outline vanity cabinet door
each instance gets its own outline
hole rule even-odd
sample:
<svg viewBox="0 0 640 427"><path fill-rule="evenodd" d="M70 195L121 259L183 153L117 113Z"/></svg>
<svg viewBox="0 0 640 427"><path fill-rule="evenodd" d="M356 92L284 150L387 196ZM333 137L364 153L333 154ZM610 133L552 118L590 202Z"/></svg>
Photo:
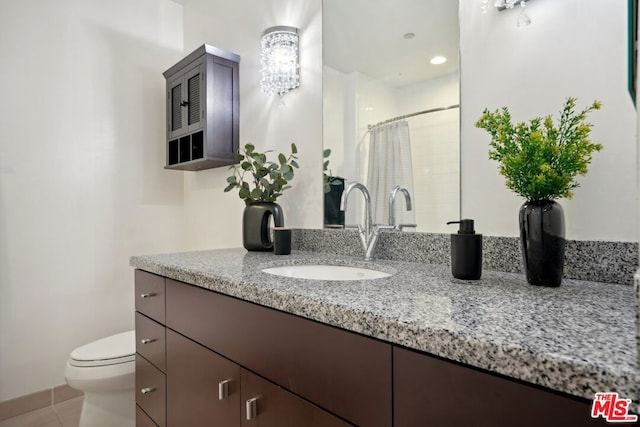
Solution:
<svg viewBox="0 0 640 427"><path fill-rule="evenodd" d="M241 389L242 401L242 427L347 427L352 425L281 388L243 369L241 373L242 381Z"/></svg>
<svg viewBox="0 0 640 427"><path fill-rule="evenodd" d="M150 419L139 406L136 406L136 427L157 427L157 425L155 424L151 418Z"/></svg>
<svg viewBox="0 0 640 427"><path fill-rule="evenodd" d="M507 379L423 354L394 347L394 427L434 426L463 427L471 426L480 427L511 427L516 425L520 427L553 427L606 425L602 419L594 420L590 418L590 405L586 402Z"/></svg>
<svg viewBox="0 0 640 427"><path fill-rule="evenodd" d="M240 427L240 369L237 365L206 348L167 328L167 425L171 427L196 427L207 426Z"/></svg>

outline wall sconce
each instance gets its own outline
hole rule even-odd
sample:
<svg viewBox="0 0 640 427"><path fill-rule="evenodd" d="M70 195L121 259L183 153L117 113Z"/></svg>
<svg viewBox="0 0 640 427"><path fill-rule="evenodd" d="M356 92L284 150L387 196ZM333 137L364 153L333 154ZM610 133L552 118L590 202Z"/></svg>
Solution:
<svg viewBox="0 0 640 427"><path fill-rule="evenodd" d="M494 0L494 7L499 11L507 10L512 9L519 3L521 8L521 12L518 18L517 23L517 27L520 28L527 26L531 24L531 19L525 12L525 2L529 0ZM481 9L483 14L487 13L489 6L489 0L481 0Z"/></svg>
<svg viewBox="0 0 640 427"><path fill-rule="evenodd" d="M269 28L263 32L261 39L261 86L263 93L269 95L276 93L282 97L286 92L299 87L299 42L298 29L293 27L283 26L278 26Z"/></svg>

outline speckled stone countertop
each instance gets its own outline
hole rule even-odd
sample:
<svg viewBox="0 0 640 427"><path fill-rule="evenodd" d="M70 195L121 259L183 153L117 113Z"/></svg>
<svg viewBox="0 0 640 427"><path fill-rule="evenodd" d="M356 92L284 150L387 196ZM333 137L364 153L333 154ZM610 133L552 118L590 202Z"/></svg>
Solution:
<svg viewBox="0 0 640 427"><path fill-rule="evenodd" d="M565 279L560 288L542 288L530 286L521 274L484 271L481 281L469 282L453 279L448 268L441 265L383 260L366 262L361 259L313 252L294 251L290 256L276 256L271 253L248 252L243 249L217 250L131 257L130 264L134 267L242 299L452 360L567 393L591 399L596 391L615 391L637 402L636 377L636 337L633 287ZM311 263L368 267L393 273L389 278L364 281L321 281L284 278L261 272L264 268L288 264L306 264Z"/></svg>

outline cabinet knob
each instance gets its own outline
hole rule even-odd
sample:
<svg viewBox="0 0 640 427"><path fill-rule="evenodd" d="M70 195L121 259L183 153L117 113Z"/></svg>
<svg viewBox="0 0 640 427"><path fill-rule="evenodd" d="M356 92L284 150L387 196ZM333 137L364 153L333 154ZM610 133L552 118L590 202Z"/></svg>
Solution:
<svg viewBox="0 0 640 427"><path fill-rule="evenodd" d="M141 393L146 395L147 394L152 392L155 391L155 388L152 388L146 387L141 389Z"/></svg>
<svg viewBox="0 0 640 427"><path fill-rule="evenodd" d="M156 339L142 339L140 340L141 344L146 344L156 341Z"/></svg>
<svg viewBox="0 0 640 427"><path fill-rule="evenodd" d="M246 420L251 420L257 417L258 413L257 405L258 397L254 397L249 399L246 401Z"/></svg>
<svg viewBox="0 0 640 427"><path fill-rule="evenodd" d="M218 387L218 396L219 400L225 400L229 395L229 384L231 381L231 379L226 379L224 380L219 382Z"/></svg>
<svg viewBox="0 0 640 427"><path fill-rule="evenodd" d="M157 295L154 293L142 293L144 294L140 294L140 297L144 299L144 298L148 298Z"/></svg>

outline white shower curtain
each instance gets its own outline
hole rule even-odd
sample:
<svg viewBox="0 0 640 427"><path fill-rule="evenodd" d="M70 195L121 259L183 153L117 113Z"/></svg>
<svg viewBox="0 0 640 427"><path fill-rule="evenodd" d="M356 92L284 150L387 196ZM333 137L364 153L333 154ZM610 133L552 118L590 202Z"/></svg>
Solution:
<svg viewBox="0 0 640 427"><path fill-rule="evenodd" d="M375 224L387 224L389 215L388 202L390 193L395 186L400 185L404 186L409 190L415 207L412 160L409 127L408 122L400 121L379 126L371 130L368 151L368 161L366 185L372 196L372 216ZM396 197L395 207L394 211L396 224L415 224L415 211L407 211L403 193L399 193Z"/></svg>

